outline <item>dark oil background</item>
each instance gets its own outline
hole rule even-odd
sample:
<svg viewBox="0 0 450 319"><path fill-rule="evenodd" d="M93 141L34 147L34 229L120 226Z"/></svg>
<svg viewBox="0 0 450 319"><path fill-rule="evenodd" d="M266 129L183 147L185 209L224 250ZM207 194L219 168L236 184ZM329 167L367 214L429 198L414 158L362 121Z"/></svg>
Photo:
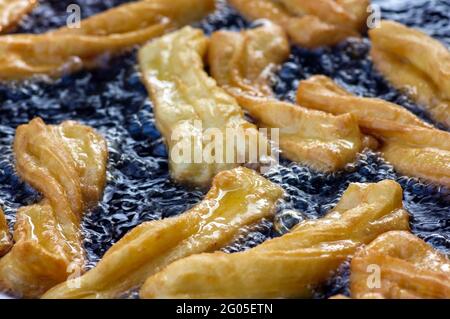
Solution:
<svg viewBox="0 0 450 319"><path fill-rule="evenodd" d="M106 137L109 147L108 184L103 198L98 207L85 215L83 226L89 267L93 267L106 250L132 228L145 221L159 219L180 214L201 200L204 193L177 185L169 179L167 163L167 151L154 124L151 103L137 73L135 51L107 63L101 68L64 77L53 82L35 80L20 84L0 83L0 204L4 209L12 229L17 208L37 202L41 195L19 179L15 173L11 146L16 127L38 116L48 123L59 123L65 120L76 120L94 127ZM280 166L265 175L273 181L282 185L288 195L278 210L275 225L270 221L264 221L242 238L223 250L231 252L247 249L283 232L305 218L319 218L331 209L351 182L376 182L387 178L397 180L404 188L404 203L411 216L411 226L413 232L444 253L450 253L450 190L397 174L378 154L368 151L343 171L335 174L317 173L301 165L282 160ZM347 41L333 48L310 50L293 47L291 56L274 79L274 90L280 99L293 100L298 81L314 74L326 74L352 92L363 96L378 97L400 104L428 121L428 117L410 100L390 87L374 69L368 57L370 42L366 38L362 41ZM450 0L379 0L372 2L381 6L383 18L395 20L413 27L418 27L450 46ZM80 4L83 18L128 1L112 0L105 1L91 0L46 0L22 22L18 32L39 33L65 24L67 18L66 7L72 3ZM232 9L221 2L217 11L198 24L208 33L223 28L235 30L254 26L243 19ZM348 293L348 265L344 264L326 286L318 288L317 297L326 297L338 292ZM295 216L287 212L290 208L299 211Z"/></svg>

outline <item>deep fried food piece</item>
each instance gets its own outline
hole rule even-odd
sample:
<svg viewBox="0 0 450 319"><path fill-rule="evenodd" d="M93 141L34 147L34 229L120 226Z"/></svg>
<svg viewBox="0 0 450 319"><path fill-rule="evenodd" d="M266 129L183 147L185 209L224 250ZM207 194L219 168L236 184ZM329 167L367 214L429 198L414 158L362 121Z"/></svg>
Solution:
<svg viewBox="0 0 450 319"><path fill-rule="evenodd" d="M380 28L375 28L369 32L372 43L371 57L376 67L396 88L403 90L418 103L423 105L434 120L450 127L450 51L440 42L417 30L405 26L399 23L391 21L382 21Z"/></svg>
<svg viewBox="0 0 450 319"><path fill-rule="evenodd" d="M96 203L100 198L104 188L106 176L107 148L105 140L91 128L69 121L56 126L47 125L39 118L17 128L14 144L17 171L21 178L42 193L44 199L38 204L22 208L17 212L14 236L15 244L9 253L0 260L0 288L18 296L29 297L38 297L49 288L71 276L79 276L84 264L84 251L82 245L80 230L80 220L84 211Z"/></svg>
<svg viewBox="0 0 450 319"><path fill-rule="evenodd" d="M420 239L408 232L400 231L391 231L380 236L369 245L357 253L351 263L351 294L353 298L401 299L422 298L442 298L446 299L450 298L450 260ZM375 274L373 266L378 266L379 272ZM379 275L379 278L373 277Z"/></svg>
<svg viewBox="0 0 450 319"><path fill-rule="evenodd" d="M356 118L350 114L335 116L321 112L307 109L300 106L268 98L243 96L238 99L240 103L258 123L258 127L279 128L279 146L285 157L293 161L305 164L317 170L326 172L339 170L355 159L357 154L363 148L362 137Z"/></svg>
<svg viewBox="0 0 450 319"><path fill-rule="evenodd" d="M253 223L264 217L268 217L273 214L277 200L282 197L283 191L279 186L270 182L251 170L244 168L237 168L232 170L219 173L213 180L213 186L202 202L187 212L177 217L144 223L134 229L109 250L95 268L78 279L80 284L77 288L70 287L71 281L66 282L54 288L44 295L44 298L110 298L117 297L133 288L139 287L148 276L152 275L175 260L197 253L214 251L226 245L239 231L244 226Z"/></svg>
<svg viewBox="0 0 450 319"><path fill-rule="evenodd" d="M412 126L402 125L387 121L378 121L371 124L370 133L383 140L384 144L380 150L383 154L384 158L394 166L396 170L402 174L422 178L450 188L450 133L441 130Z"/></svg>
<svg viewBox="0 0 450 319"><path fill-rule="evenodd" d="M397 123L431 128L432 126L423 121L412 113L400 106L377 98L369 98L354 96L338 85L331 79L322 75L316 75L300 82L297 93L297 103L308 108L314 109L338 115L349 113L354 115L366 129L370 129L372 123L382 120L393 121Z"/></svg>
<svg viewBox="0 0 450 319"><path fill-rule="evenodd" d="M218 172L236 167L244 163L258 163L260 155L267 154L267 142L264 136L259 134L255 126L245 120L242 110L236 101L221 88L215 82L204 70L203 60L208 46L208 39L201 30L186 27L181 30L167 35L151 42L139 51L139 62L143 80L154 103L154 110L157 126L164 137L170 152L170 168L172 177L177 181L204 187L210 184L211 180ZM223 137L221 145L213 145L214 151L210 153L204 153L211 141L207 137L207 129L214 130ZM178 158L181 143L187 141L191 150L187 159L183 160L186 154L182 152L182 158ZM191 160L194 154L202 154L203 158L198 161ZM237 143L228 133L239 135ZM251 153L252 146L259 147L257 151ZM196 123L202 126L197 127Z"/></svg>
<svg viewBox="0 0 450 319"><path fill-rule="evenodd" d="M286 35L282 28L277 25L267 21L263 26L252 29L239 32L221 31L214 32L211 37L208 54L208 59L211 74L220 86L226 88L238 88L245 92L252 92L256 94L273 95L270 83L270 78L275 68L288 59L290 51L289 43Z"/></svg>
<svg viewBox="0 0 450 319"><path fill-rule="evenodd" d="M239 103L258 123L258 127L279 129L279 145L284 154L288 159L306 164L320 171L333 171L341 168L353 160L362 148L361 136L356 119L350 115L334 116L321 112L307 110L302 107L279 101L272 97L272 93L268 80L274 67L287 58L289 51L288 43L282 30L274 24L267 24L258 28L238 33L226 31L215 32L211 38L209 53L209 61L211 73L218 83L237 99Z"/></svg>
<svg viewBox="0 0 450 319"><path fill-rule="evenodd" d="M11 247L12 245L11 238L10 238L8 226L5 218L3 210L0 208L0 257L7 253Z"/></svg>
<svg viewBox="0 0 450 319"><path fill-rule="evenodd" d="M402 189L396 182L387 180L376 184L351 184L334 210L322 219L305 221L296 226L291 232L246 251L232 254L219 253L201 254L185 258L173 263L147 280L140 291L140 296L144 298L272 298L295 297L311 297L315 287L326 281L335 269L362 244L370 242L380 234L390 230L408 230L408 213L402 209Z"/></svg>
<svg viewBox="0 0 450 319"><path fill-rule="evenodd" d="M370 134L374 135L383 141L381 151L385 159L391 163L402 174L419 177L450 187L450 133L435 129L405 109L395 104L378 99L357 97L352 95L337 85L329 78L322 76L314 76L300 83L297 95L297 101L304 106L337 114L351 113L356 116L361 127Z"/></svg>
<svg viewBox="0 0 450 319"><path fill-rule="evenodd" d="M32 11L34 7L38 4L38 0L5 0L0 2L0 33L10 32L20 21L23 17Z"/></svg>
<svg viewBox="0 0 450 319"><path fill-rule="evenodd" d="M0 36L0 49L3 53L0 58L0 78L8 80L23 79L37 74L53 76L59 76L69 72L73 72L85 67L89 68L99 65L101 61L100 56L105 54L112 55L120 53L124 50L158 36L176 28L200 19L214 8L214 0L173 0L169 1L161 0L148 1L144 0L121 5L82 21L79 29L66 27L38 35L23 34Z"/></svg>
<svg viewBox="0 0 450 319"><path fill-rule="evenodd" d="M314 15L305 15L301 17L295 16L290 13L281 5L271 0L230 0L230 2L244 17L250 20L267 19L283 27L293 42L301 46L312 48L320 46L336 44L349 37L354 37L359 36L359 32L349 27L328 23Z"/></svg>
<svg viewBox="0 0 450 319"><path fill-rule="evenodd" d="M366 27L364 23L368 16L367 9L371 1L367 0L350 1L320 0L279 0L290 12L297 16L311 15L317 17L321 20L330 24L337 25L363 32Z"/></svg>

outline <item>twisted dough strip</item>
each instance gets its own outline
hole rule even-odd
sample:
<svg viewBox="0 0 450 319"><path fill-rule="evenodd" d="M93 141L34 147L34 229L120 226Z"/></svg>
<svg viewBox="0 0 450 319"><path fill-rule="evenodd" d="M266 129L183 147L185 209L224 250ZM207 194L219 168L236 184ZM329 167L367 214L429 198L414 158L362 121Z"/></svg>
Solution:
<svg viewBox="0 0 450 319"><path fill-rule="evenodd" d="M18 127L14 143L14 150L16 158L16 169L21 178L42 193L43 199L39 204L23 207L17 212L14 236L15 244L9 253L0 260L0 288L15 295L26 297L37 297L56 284L64 280L70 275L78 276L84 266L84 253L80 231L80 220L84 211L98 202L104 189L106 175L107 147L104 139L89 127L68 121L56 126L47 125L38 117L28 124Z"/></svg>
<svg viewBox="0 0 450 319"><path fill-rule="evenodd" d="M265 136L259 133L255 125L245 120L242 110L234 98L228 94L205 72L203 58L207 52L209 40L201 30L189 26L154 40L139 50L139 63L143 79L154 105L154 110L157 126L164 137L170 153L170 174L176 181L206 188L218 172L234 168L245 163L259 164L261 159L268 155L268 145ZM177 155L190 153L189 158L180 160ZM188 143L186 153L180 146ZM200 160L192 157L196 154L202 154ZM215 136L207 135L213 130Z"/></svg>
<svg viewBox="0 0 450 319"><path fill-rule="evenodd" d="M269 83L269 79L275 66L283 62L289 56L289 45L286 37L281 27L268 22L264 26L241 32L218 31L213 34L210 41L209 56L209 63L212 76L217 80L218 84L225 88L258 123L259 127L279 129L279 143L284 155L290 160L303 163L321 171L333 171L339 169L355 159L356 155L362 148L362 139L356 119L351 114L336 116L316 111L312 111L297 105L279 101L274 98Z"/></svg>
<svg viewBox="0 0 450 319"><path fill-rule="evenodd" d="M281 26L287 33L294 43L309 48L327 45L334 45L349 37L358 37L360 32L366 29L365 23L368 14L366 11L369 4L369 0L343 0L339 1L323 0L292 1L288 0L281 0L282 4L278 3L280 1L268 0L231 0L230 3L245 17L250 20L267 19ZM329 23L332 21L337 23Z"/></svg>
<svg viewBox="0 0 450 319"><path fill-rule="evenodd" d="M376 68L397 88L402 90L418 103L423 105L432 118L450 128L450 52L443 44L422 32L393 21L382 21L379 28L372 29L369 33L372 43L371 56Z"/></svg>
<svg viewBox="0 0 450 319"><path fill-rule="evenodd" d="M38 4L38 0L4 0L0 2L0 33L5 33L11 31L20 21L24 16L32 11L34 7Z"/></svg>
<svg viewBox="0 0 450 319"><path fill-rule="evenodd" d="M133 288L139 287L148 276L152 275L175 260L197 253L213 251L219 249L225 245L245 226L256 222L262 218L271 216L274 212L277 200L281 198L283 194L282 188L265 179L253 171L242 167L227 171L221 172L214 178L212 187L203 201L187 212L179 216L158 221L147 222L142 224L131 231L108 251L96 267L78 279L79 284L76 288L74 280L65 282L55 287L46 293L42 298L113 298L117 297Z"/></svg>
<svg viewBox="0 0 450 319"><path fill-rule="evenodd" d="M389 299L434 298L450 298L450 260L417 237L408 232L398 231L392 231L382 235L356 254L351 263L351 274L350 278L352 298L385 298ZM373 273L374 266L379 266L379 272ZM379 276L379 283L375 281L374 275Z"/></svg>
<svg viewBox="0 0 450 319"><path fill-rule="evenodd" d="M309 108L317 109L335 114L342 114L351 113L356 116L361 127L367 132L381 139L383 143L381 150L385 159L391 163L400 173L421 178L450 187L450 133L436 129L424 122L401 106L378 99L358 97L352 95L336 84L331 79L324 76L315 76L300 82L297 94L297 102Z"/></svg>
<svg viewBox="0 0 450 319"><path fill-rule="evenodd" d="M153 1L143 0L122 5L81 21L80 28L70 28L66 27L39 35L23 34L0 36L0 79L13 80L23 79L38 74L56 77L69 72L73 72L85 67L95 67L101 62L100 56L104 54L117 54L135 45L143 43L150 39L161 35L168 31L200 19L214 8L214 0L151 0Z"/></svg>
<svg viewBox="0 0 450 319"><path fill-rule="evenodd" d="M311 297L315 287L325 281L338 266L362 244L367 244L379 235L390 230L408 230L408 213L402 209L402 189L396 182L386 180L375 184L351 184L333 211L321 219L302 222L289 233L278 238L273 239L247 251L231 254L219 253L194 255L174 262L147 280L140 291L140 296L144 298L260 298Z"/></svg>
<svg viewBox="0 0 450 319"><path fill-rule="evenodd" d="M11 247L12 245L11 238L10 238L8 226L2 208L0 208L0 257L7 253Z"/></svg>

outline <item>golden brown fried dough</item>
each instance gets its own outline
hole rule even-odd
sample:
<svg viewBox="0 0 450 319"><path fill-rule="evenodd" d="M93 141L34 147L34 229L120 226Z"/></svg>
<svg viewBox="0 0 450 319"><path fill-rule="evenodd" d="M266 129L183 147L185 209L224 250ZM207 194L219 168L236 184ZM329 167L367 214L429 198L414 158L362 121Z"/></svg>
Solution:
<svg viewBox="0 0 450 319"><path fill-rule="evenodd" d="M365 124L364 128L370 129L372 123L382 120L393 121L400 124L405 124L431 128L431 126L401 106L376 98L367 98L355 96L351 94L339 86L331 79L322 75L316 75L300 82L297 93L297 103L305 107L322 111L338 115L349 113L353 114L360 122Z"/></svg>
<svg viewBox="0 0 450 319"><path fill-rule="evenodd" d="M23 34L0 36L0 79L13 80L23 79L35 75L59 76L68 72L73 72L85 67L95 67L101 62L100 56L105 54L112 55L120 53L124 50L158 36L176 28L200 19L214 8L214 0L175 0L167 1L163 0L147 1L143 0L122 5L81 21L79 28L70 28L66 27L38 35Z"/></svg>
<svg viewBox="0 0 450 319"><path fill-rule="evenodd" d="M0 208L0 257L7 253L11 247L12 245L11 238L10 238L8 226L2 208Z"/></svg>
<svg viewBox="0 0 450 319"><path fill-rule="evenodd" d="M301 17L295 16L291 14L280 4L270 0L231 0L230 3L246 18L250 20L267 19L283 27L293 42L303 47L311 48L328 45L334 45L349 37L353 37L360 36L358 32L350 28L328 23L316 16L312 15L305 15Z"/></svg>
<svg viewBox="0 0 450 319"><path fill-rule="evenodd" d="M204 187L208 186L213 178L218 172L236 167L244 163L258 163L260 154L267 154L267 142L264 136L259 134L255 126L245 120L242 110L234 98L229 95L204 71L203 58L206 53L208 45L208 39L201 30L187 27L155 40L144 47L139 52L139 62L143 80L154 103L154 111L158 128L162 134L169 149L171 175L177 181ZM207 138L207 130L214 131L223 138L218 138L222 143L212 145L215 152L205 153L212 141ZM188 140L190 153L185 160L186 152L180 151L182 142ZM231 132L239 135L237 144L233 136L227 134ZM194 154L204 155L198 161L193 159ZM250 152L252 146L259 147L258 151Z"/></svg>
<svg viewBox="0 0 450 319"><path fill-rule="evenodd" d="M450 127L450 51L440 42L417 30L405 26L399 23L391 21L382 21L380 28L373 29L369 33L372 43L371 57L376 67L396 88L403 90L418 103L423 105L434 120Z"/></svg>
<svg viewBox="0 0 450 319"><path fill-rule="evenodd" d="M197 253L214 251L226 245L239 231L243 226L256 222L263 217L267 217L273 214L276 202L282 197L283 191L279 186L270 182L251 170L244 168L237 168L232 170L219 173L214 179L212 187L202 202L187 212L177 217L144 223L134 229L109 250L95 268L79 278L80 285L75 289L75 280L66 282L54 288L45 294L43 298L110 298L117 297L133 288L139 287L148 276L152 275L175 260Z"/></svg>
<svg viewBox="0 0 450 319"><path fill-rule="evenodd" d="M450 133L441 130L412 126L403 125L387 121L376 121L371 124L370 133L384 141L381 151L385 159L393 165L398 172L405 175L418 177L450 188Z"/></svg>
<svg viewBox="0 0 450 319"><path fill-rule="evenodd" d="M400 231L391 231L380 236L369 245L357 253L351 263L351 294L353 298L401 299L422 298L450 298L450 261L445 255L441 254L417 237L408 232Z"/></svg>
<svg viewBox="0 0 450 319"><path fill-rule="evenodd" d="M362 148L361 136L356 119L350 115L334 116L321 112L307 110L302 107L279 101L272 97L272 92L267 79L272 75L271 70L287 58L289 51L287 41L281 29L270 23L261 27L239 33L224 31L215 32L211 38L209 52L209 61L211 73L219 85L223 86L258 123L258 127L279 129L279 145L284 154L288 159L306 164L320 171L333 171L339 169L355 159L356 155Z"/></svg>
<svg viewBox="0 0 450 319"><path fill-rule="evenodd" d="M368 243L381 234L390 230L408 230L408 213L402 209L402 189L395 181L383 181L376 184L351 184L334 210L321 219L302 222L289 233L246 251L232 254L219 253L194 255L174 262L147 280L140 291L141 298L272 298L295 297L311 297L315 287L326 281L342 262L354 253L358 246Z"/></svg>
<svg viewBox="0 0 450 319"><path fill-rule="evenodd" d="M324 0L279 0L291 13L297 16L302 16L309 15L314 16L327 23L344 27L358 31L363 31L366 25L361 22L366 20L368 15L367 8L370 4L369 0L346 1Z"/></svg>
<svg viewBox="0 0 450 319"><path fill-rule="evenodd" d="M297 94L297 102L309 108L317 109L336 114L352 113L356 116L361 127L367 132L384 141L381 150L385 159L391 163L400 173L425 179L446 186L450 186L450 133L435 129L402 107L379 99L357 97L352 95L337 85L330 79L324 76L315 76L300 82Z"/></svg>
<svg viewBox="0 0 450 319"><path fill-rule="evenodd" d="M275 68L288 59L290 51L289 43L286 35L282 28L277 25L267 21L263 26L253 29L239 32L221 31L214 32L211 37L208 53L208 60L212 77L216 80L219 85L225 88L239 88L245 92L252 92L256 94L272 95L271 87L269 82Z"/></svg>
<svg viewBox="0 0 450 319"><path fill-rule="evenodd" d="M17 171L21 178L42 193L44 199L38 204L21 208L17 213L14 234L15 244L9 253L0 260L0 289L18 296L29 297L38 297L49 288L71 276L79 276L84 264L84 251L82 245L80 229L80 220L84 211L94 205L100 198L105 185L106 174L107 148L105 140L91 128L69 121L56 126L47 125L39 118L17 128L14 144Z"/></svg>
<svg viewBox="0 0 450 319"><path fill-rule="evenodd" d="M20 21L23 17L32 11L34 7L38 4L38 0L5 0L0 2L0 33L10 32Z"/></svg>

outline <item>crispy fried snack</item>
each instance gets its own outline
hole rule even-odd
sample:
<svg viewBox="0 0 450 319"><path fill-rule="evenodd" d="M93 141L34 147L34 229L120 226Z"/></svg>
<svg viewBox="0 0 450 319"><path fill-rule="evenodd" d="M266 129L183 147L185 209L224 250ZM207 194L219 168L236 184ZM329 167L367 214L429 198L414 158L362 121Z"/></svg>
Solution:
<svg viewBox="0 0 450 319"><path fill-rule="evenodd" d="M141 298L272 298L295 297L311 297L315 287L325 281L340 264L355 252L356 248L362 244L370 242L380 234L390 230L408 230L408 213L402 209L402 189L396 182L387 180L376 184L351 184L333 211L321 219L302 222L289 233L246 251L232 254L219 253L199 254L176 261L146 281L140 292Z"/></svg>
<svg viewBox="0 0 450 319"><path fill-rule="evenodd" d="M178 181L204 187L209 185L212 179L218 172L236 167L244 163L258 163L260 155L267 154L267 141L264 136L259 134L255 126L245 120L242 110L236 101L221 88L216 83L204 70L203 59L206 53L208 45L208 39L201 30L186 27L181 30L167 35L151 42L139 51L139 62L143 80L153 101L157 127L164 137L170 152L170 168L172 177ZM208 136L208 131L223 136L212 145L211 140ZM192 159L196 154L204 155L197 161ZM182 147L184 142L188 145L187 151ZM234 137L230 133L239 136L237 143ZM212 146L213 151L208 153L205 151ZM257 151L250 153L253 147L258 147Z"/></svg>
<svg viewBox="0 0 450 319"><path fill-rule="evenodd" d="M289 43L286 35L282 28L277 25L267 21L263 26L257 28L239 32L221 31L214 32L211 37L208 54L208 60L211 74L218 84L226 89L231 90L230 92L238 98L238 91L230 89L241 89L242 93L249 92L269 96L273 95L270 83L270 77L275 69L289 57L290 51Z"/></svg>
<svg viewBox="0 0 450 319"><path fill-rule="evenodd" d="M9 253L0 260L0 289L18 296L29 297L37 297L56 284L65 280L69 276L79 275L84 265L84 254L80 231L80 220L84 211L94 205L100 198L104 188L106 176L107 148L105 140L91 128L69 121L56 126L47 125L38 117L26 125L20 126L17 130L14 145L17 171L21 178L42 193L43 199L40 203L22 208L17 212L14 236L15 244Z"/></svg>
<svg viewBox="0 0 450 319"><path fill-rule="evenodd" d="M38 35L23 34L0 36L0 79L13 80L23 79L35 75L59 76L66 73L97 66L101 63L101 56L106 54L111 55L118 54L134 45L141 44L168 31L200 19L214 8L214 0L173 0L169 1L161 0L148 1L143 0L116 7L82 21L79 28L70 28L66 27Z"/></svg>
<svg viewBox="0 0 450 319"><path fill-rule="evenodd" d="M322 111L338 115L349 113L354 114L363 127L370 130L372 124L380 120L393 121L397 123L417 126L431 128L432 126L422 120L401 106L376 98L367 98L355 96L336 84L333 80L328 77L321 75L316 75L300 82L297 92L297 103L305 107Z"/></svg>
<svg viewBox="0 0 450 319"><path fill-rule="evenodd" d="M386 121L377 121L372 124L369 132L384 141L381 151L385 159L393 165L398 172L407 175L422 178L450 188L450 133L441 130L405 125L401 125L394 122Z"/></svg>
<svg viewBox="0 0 450 319"><path fill-rule="evenodd" d="M377 69L386 76L389 81L397 88L403 90L418 103L423 105L432 118L450 128L450 51L438 41L419 31L405 26L399 23L391 21L382 21L380 28L373 29L369 33L372 43L371 57Z"/></svg>
<svg viewBox="0 0 450 319"><path fill-rule="evenodd" d="M446 299L450 298L450 261L446 256L440 253L420 239L408 232L400 231L391 231L380 236L366 247L357 252L351 263L351 294L353 298L399 299L424 298L430 298L434 299L441 298ZM375 273L374 266L378 267L379 271ZM373 276L380 275L378 279Z"/></svg>
<svg viewBox="0 0 450 319"><path fill-rule="evenodd" d="M300 1L282 0L286 7L284 5L272 0L231 0L230 3L245 17L250 20L267 19L283 27L293 42L301 46L310 48L327 45L334 45L349 37L355 37L359 36L359 32L365 28L365 22L367 15L366 9L368 1L364 0L356 4L354 0L333 1L329 0L314 0ZM339 23L330 23L330 20L341 22Z"/></svg>
<svg viewBox="0 0 450 319"><path fill-rule="evenodd" d="M330 79L324 76L314 76L300 83L297 94L297 102L307 107L321 110L336 114L352 113L356 116L361 127L367 132L382 140L383 144L380 150L387 161L391 162L400 173L425 179L450 187L450 136L448 132L438 130L427 124L405 109L395 104L378 99L357 97L352 95L337 85Z"/></svg>
<svg viewBox="0 0 450 319"><path fill-rule="evenodd" d="M281 28L270 23L261 27L239 33L226 31L219 31L214 33L211 38L209 52L209 62L211 73L219 85L223 86L256 121L260 127L280 129L279 134L279 145L285 156L289 159L306 164L320 171L333 171L341 168L353 160L362 147L361 136L356 119L350 115L333 116L322 112L308 110L302 107L279 101L272 97L272 93L268 80L274 67L286 59L289 53L289 48L287 40Z"/></svg>
<svg viewBox="0 0 450 319"><path fill-rule="evenodd" d="M283 196L283 190L278 186L270 182L251 170L242 167L227 171L221 172L214 178L212 187L202 202L187 212L177 217L144 223L134 229L109 250L95 268L78 279L80 284L76 289L73 280L64 283L52 289L42 297L47 298L112 298L117 297L133 288L139 287L148 276L152 275L174 261L193 254L213 251L219 249L228 243L239 231L243 226L257 222L261 218L269 216L273 214L277 200Z"/></svg>
<svg viewBox="0 0 450 319"><path fill-rule="evenodd" d="M0 2L0 33L10 32L20 21L24 16L31 12L38 3L38 0L8 0Z"/></svg>
<svg viewBox="0 0 450 319"><path fill-rule="evenodd" d="M11 238L10 238L8 226L5 218L3 210L0 208L0 257L7 253L11 247L12 245Z"/></svg>

